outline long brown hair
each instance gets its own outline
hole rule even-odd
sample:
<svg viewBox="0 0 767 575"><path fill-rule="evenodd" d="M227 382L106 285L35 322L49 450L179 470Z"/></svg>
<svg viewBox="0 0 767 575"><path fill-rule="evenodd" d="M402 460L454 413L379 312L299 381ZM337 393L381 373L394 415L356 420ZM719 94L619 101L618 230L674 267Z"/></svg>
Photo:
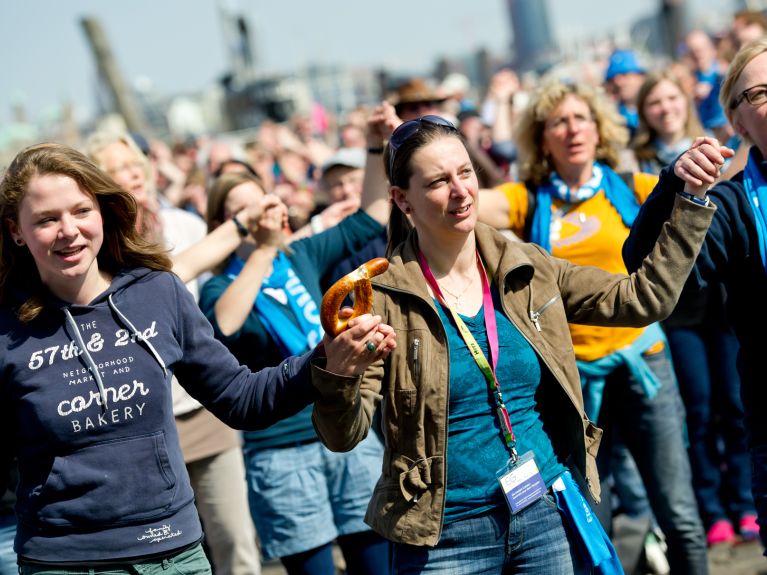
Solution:
<svg viewBox="0 0 767 575"><path fill-rule="evenodd" d="M54 143L41 143L29 147L18 153L9 166L0 185L0 219L2 226L0 237L0 305L11 306L10 292L15 289L22 290L27 298L17 311L21 321L31 321L42 312L45 289L32 256L26 247L16 245L11 237L7 221L18 222L18 214L30 181L35 177L47 175L62 175L73 179L82 191L91 195L98 202L103 220L104 240L98 256L99 268L113 275L125 268L146 267L155 270L170 271L171 262L166 252L160 246L143 240L135 228L137 207L132 195L122 189L83 154L67 146Z"/></svg>

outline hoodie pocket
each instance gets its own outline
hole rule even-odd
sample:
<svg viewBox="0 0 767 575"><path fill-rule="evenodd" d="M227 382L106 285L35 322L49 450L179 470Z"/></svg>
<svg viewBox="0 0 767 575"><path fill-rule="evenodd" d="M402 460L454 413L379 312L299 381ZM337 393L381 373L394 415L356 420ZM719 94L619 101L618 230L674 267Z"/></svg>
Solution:
<svg viewBox="0 0 767 575"><path fill-rule="evenodd" d="M99 443L56 458L44 485L32 492L29 497L30 511L37 522L50 526L93 526L124 524L151 519L163 515L173 503L178 485L169 460L164 432L148 435Z"/></svg>

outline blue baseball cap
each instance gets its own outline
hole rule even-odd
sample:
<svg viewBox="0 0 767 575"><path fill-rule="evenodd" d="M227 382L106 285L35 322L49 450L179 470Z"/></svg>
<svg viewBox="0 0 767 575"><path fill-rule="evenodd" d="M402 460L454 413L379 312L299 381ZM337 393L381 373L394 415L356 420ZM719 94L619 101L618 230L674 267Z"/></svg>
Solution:
<svg viewBox="0 0 767 575"><path fill-rule="evenodd" d="M605 81L609 81L617 75L622 74L636 73L641 74L646 74L646 69L640 63L636 53L631 50L623 49L614 51L610 57L607 69L605 75Z"/></svg>

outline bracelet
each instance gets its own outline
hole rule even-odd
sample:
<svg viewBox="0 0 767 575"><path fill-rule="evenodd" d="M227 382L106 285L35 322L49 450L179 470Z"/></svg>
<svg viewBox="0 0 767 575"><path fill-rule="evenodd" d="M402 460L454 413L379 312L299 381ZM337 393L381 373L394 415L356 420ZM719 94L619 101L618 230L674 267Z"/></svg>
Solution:
<svg viewBox="0 0 767 575"><path fill-rule="evenodd" d="M383 146L380 146L376 147L368 147L367 149L367 153L370 154L378 155L379 154L383 154L384 148Z"/></svg>
<svg viewBox="0 0 767 575"><path fill-rule="evenodd" d="M248 236L249 232L248 230L236 216L233 216L231 219L237 229L238 234L243 238Z"/></svg>
<svg viewBox="0 0 767 575"><path fill-rule="evenodd" d="M702 198L698 196L689 193L685 191L679 191L676 193L680 196L701 206L706 207L709 205L710 201L708 194Z"/></svg>

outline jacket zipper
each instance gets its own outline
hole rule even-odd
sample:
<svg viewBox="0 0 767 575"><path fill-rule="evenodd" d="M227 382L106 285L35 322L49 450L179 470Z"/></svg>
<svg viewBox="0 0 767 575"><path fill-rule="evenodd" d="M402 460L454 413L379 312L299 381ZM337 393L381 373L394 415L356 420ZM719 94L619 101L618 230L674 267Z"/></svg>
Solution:
<svg viewBox="0 0 767 575"><path fill-rule="evenodd" d="M539 333L542 331L539 321L540 317L544 311L554 303L560 298L560 294L557 294L554 296L541 307L537 311L530 310L530 318Z"/></svg>
<svg viewBox="0 0 767 575"><path fill-rule="evenodd" d="M413 354L414 376L416 381L420 383L420 345L421 343L420 338L414 338L412 346Z"/></svg>

